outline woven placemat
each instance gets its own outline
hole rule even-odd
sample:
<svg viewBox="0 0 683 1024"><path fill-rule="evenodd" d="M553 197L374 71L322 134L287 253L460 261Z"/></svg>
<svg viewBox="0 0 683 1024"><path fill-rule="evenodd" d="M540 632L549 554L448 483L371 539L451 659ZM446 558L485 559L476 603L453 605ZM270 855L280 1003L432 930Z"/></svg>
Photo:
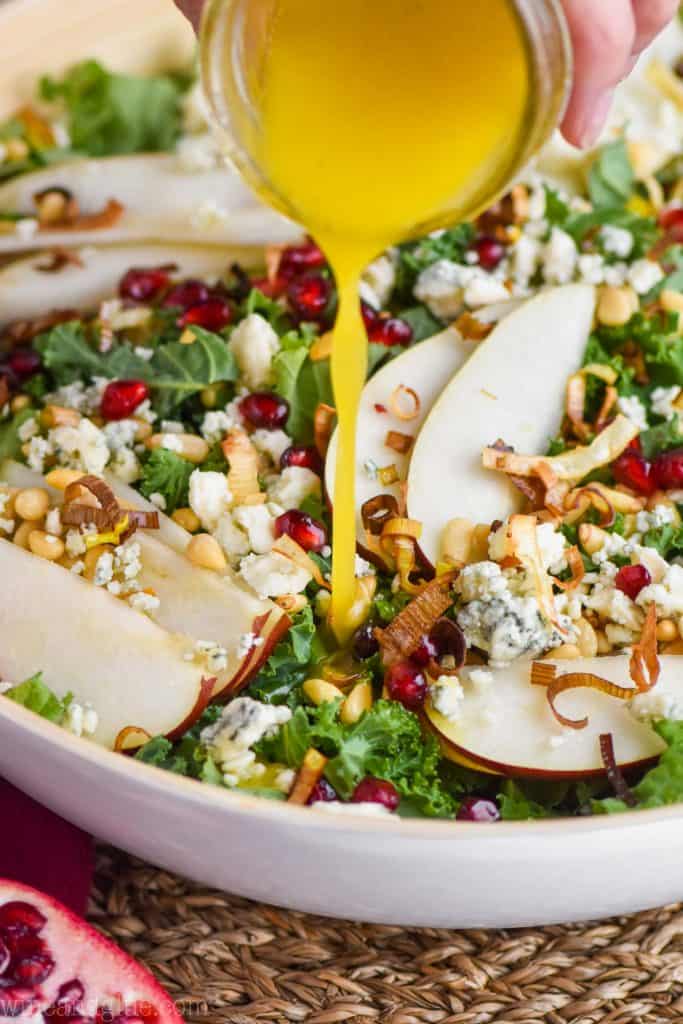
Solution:
<svg viewBox="0 0 683 1024"><path fill-rule="evenodd" d="M304 1022L308 1024L369 1024L537 1024L652 1024L683 1020L683 904L622 918L578 925L504 931L423 929L362 925L285 911L207 889L103 847L99 853L97 876L90 919L151 969L178 1002L188 1024L262 1024L266 1022Z"/></svg>

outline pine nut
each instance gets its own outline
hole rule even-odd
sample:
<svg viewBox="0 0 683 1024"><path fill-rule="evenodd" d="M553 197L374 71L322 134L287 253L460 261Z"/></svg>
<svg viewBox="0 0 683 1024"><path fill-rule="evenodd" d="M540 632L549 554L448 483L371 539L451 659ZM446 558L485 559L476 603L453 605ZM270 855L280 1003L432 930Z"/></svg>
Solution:
<svg viewBox="0 0 683 1024"><path fill-rule="evenodd" d="M579 528L578 534L580 545L588 555L593 555L603 547L609 536L609 534L596 525L584 523Z"/></svg>
<svg viewBox="0 0 683 1024"><path fill-rule="evenodd" d="M581 657L581 652L579 648L576 644L563 644L545 654L545 658L551 660L571 660Z"/></svg>
<svg viewBox="0 0 683 1024"><path fill-rule="evenodd" d="M141 442L145 441L151 436L153 431L152 426L148 421L134 417L136 423L135 438L136 441Z"/></svg>
<svg viewBox="0 0 683 1024"><path fill-rule="evenodd" d="M474 523L469 519L458 517L448 522L443 532L441 550L442 558L458 567L466 565L470 560L470 555L475 527Z"/></svg>
<svg viewBox="0 0 683 1024"><path fill-rule="evenodd" d="M59 538L40 530L33 529L28 538L28 545L32 553L49 561L55 561L63 556L65 549L64 542Z"/></svg>
<svg viewBox="0 0 683 1024"><path fill-rule="evenodd" d="M167 447L176 454L195 464L199 464L205 461L209 453L209 447L206 441L200 436L184 433L176 434L153 434L145 443L147 448L152 449Z"/></svg>
<svg viewBox="0 0 683 1024"><path fill-rule="evenodd" d="M82 471L65 468L56 468L45 474L45 481L49 486L61 491L65 490L70 484L80 479L85 475Z"/></svg>
<svg viewBox="0 0 683 1024"><path fill-rule="evenodd" d="M659 147L648 141L629 141L627 145L629 160L633 168L636 178L641 181L655 174L666 160L666 155Z"/></svg>
<svg viewBox="0 0 683 1024"><path fill-rule="evenodd" d="M293 615L297 614L307 607L309 602L305 595L301 594L284 595L275 598L275 603L289 615ZM325 591L320 591L318 595L323 594L329 594Z"/></svg>
<svg viewBox="0 0 683 1024"><path fill-rule="evenodd" d="M660 295L660 305L665 311L679 314L683 313L683 293L669 289L664 289Z"/></svg>
<svg viewBox="0 0 683 1024"><path fill-rule="evenodd" d="M12 413L17 413L25 409L32 403L29 395L19 394L12 399L10 406Z"/></svg>
<svg viewBox="0 0 683 1024"><path fill-rule="evenodd" d="M623 326L629 322L639 307L638 299L632 288L624 287L605 286L601 291L596 314L598 322L607 326Z"/></svg>
<svg viewBox="0 0 683 1024"><path fill-rule="evenodd" d="M605 655L610 653L612 649L612 646L603 631L596 631L597 643L597 651L599 655Z"/></svg>
<svg viewBox="0 0 683 1024"><path fill-rule="evenodd" d="M581 618L577 624L578 634L578 646L582 657L588 658L592 658L596 656L598 652L598 640L595 629L585 618Z"/></svg>
<svg viewBox="0 0 683 1024"><path fill-rule="evenodd" d="M371 709L373 702L372 688L369 682L365 681L356 684L342 706L340 716L342 723L349 725L355 724L361 718L363 714Z"/></svg>
<svg viewBox="0 0 683 1024"><path fill-rule="evenodd" d="M16 495L14 505L16 514L21 518L28 521L36 521L42 519L47 513L49 509L49 497L47 491L40 488L28 488L21 491Z"/></svg>
<svg viewBox="0 0 683 1024"><path fill-rule="evenodd" d="M491 529L489 524L477 524L474 529L471 540L470 555L471 562L486 561L488 558L488 546Z"/></svg>
<svg viewBox="0 0 683 1024"><path fill-rule="evenodd" d="M173 513L171 517L179 526L191 533L195 533L200 527L200 520L190 507L176 509Z"/></svg>
<svg viewBox="0 0 683 1024"><path fill-rule="evenodd" d="M5 143L6 156L8 161L13 161L24 160L29 154L29 148L27 144L23 139L17 138L10 138Z"/></svg>
<svg viewBox="0 0 683 1024"><path fill-rule="evenodd" d="M217 572L224 571L227 567L227 562L224 552L214 537L209 534L199 534L191 538L186 550L186 554L189 560L196 566Z"/></svg>
<svg viewBox="0 0 683 1024"><path fill-rule="evenodd" d="M61 426L76 426L80 423L81 415L75 410L55 405L46 405L39 416L44 427L53 428Z"/></svg>
<svg viewBox="0 0 683 1024"><path fill-rule="evenodd" d="M673 620L669 619L663 619L657 623L656 632L656 637L659 642L667 643L675 640L679 638L678 628Z"/></svg>
<svg viewBox="0 0 683 1024"><path fill-rule="evenodd" d="M28 550L29 545L28 540L30 533L36 529L37 524L34 522L23 522L17 529L13 537L13 542L18 546L24 549Z"/></svg>
<svg viewBox="0 0 683 1024"><path fill-rule="evenodd" d="M334 685L322 679L311 678L305 681L303 685L303 690L307 697L317 706L330 702L344 699L344 695L340 689Z"/></svg>

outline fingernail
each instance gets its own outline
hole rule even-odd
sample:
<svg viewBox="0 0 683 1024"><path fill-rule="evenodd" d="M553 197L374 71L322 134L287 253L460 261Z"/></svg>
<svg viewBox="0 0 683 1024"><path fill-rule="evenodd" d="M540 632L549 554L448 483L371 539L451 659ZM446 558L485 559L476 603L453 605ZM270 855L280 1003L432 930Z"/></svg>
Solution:
<svg viewBox="0 0 683 1024"><path fill-rule="evenodd" d="M605 93L593 94L585 97L582 106L583 112L578 124L577 137L581 148L588 148L596 143L604 127L610 111L614 96L614 90Z"/></svg>

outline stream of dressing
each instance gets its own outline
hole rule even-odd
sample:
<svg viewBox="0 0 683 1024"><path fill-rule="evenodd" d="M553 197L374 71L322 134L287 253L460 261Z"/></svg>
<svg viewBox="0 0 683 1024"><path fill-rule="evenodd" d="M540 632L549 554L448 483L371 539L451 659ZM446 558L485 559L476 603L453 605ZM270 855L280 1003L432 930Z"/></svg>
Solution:
<svg viewBox="0 0 683 1024"><path fill-rule="evenodd" d="M333 530L332 626L340 643L348 640L348 612L355 599L355 482L357 458L356 416L367 367L367 341L359 311L358 284L363 267L379 253L419 229L430 228L470 213L504 184L518 151L530 94L529 58L522 27L508 0L350 0L314 4L308 0L268 0L260 13L269 37L257 74L261 129L245 124L243 133L254 161L269 182L266 197L295 216L324 249L337 279L339 303L332 358L332 375L339 426L339 440Z"/></svg>

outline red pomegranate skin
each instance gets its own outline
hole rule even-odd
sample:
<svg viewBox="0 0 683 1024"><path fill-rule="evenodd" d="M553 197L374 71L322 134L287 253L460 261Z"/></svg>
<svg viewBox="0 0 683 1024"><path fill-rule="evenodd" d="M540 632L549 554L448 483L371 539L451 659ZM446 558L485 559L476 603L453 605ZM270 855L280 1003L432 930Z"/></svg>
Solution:
<svg viewBox="0 0 683 1024"><path fill-rule="evenodd" d="M149 972L68 908L38 890L14 881L0 879L0 1020L10 1020L22 1014L36 1023L93 1024L182 1024L182 1019L174 1003ZM36 844L47 861L49 846L44 842Z"/></svg>
<svg viewBox="0 0 683 1024"><path fill-rule="evenodd" d="M87 907L94 869L93 843L91 837L55 814L4 780L0 779L0 820L8 823L21 822L21 829L16 829L11 842L0 842L0 877L11 877L29 886L40 886L43 890L78 914L84 914Z"/></svg>

